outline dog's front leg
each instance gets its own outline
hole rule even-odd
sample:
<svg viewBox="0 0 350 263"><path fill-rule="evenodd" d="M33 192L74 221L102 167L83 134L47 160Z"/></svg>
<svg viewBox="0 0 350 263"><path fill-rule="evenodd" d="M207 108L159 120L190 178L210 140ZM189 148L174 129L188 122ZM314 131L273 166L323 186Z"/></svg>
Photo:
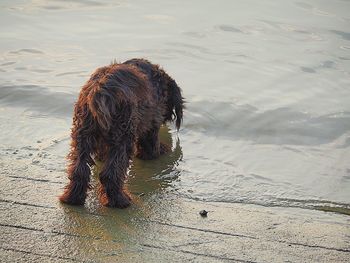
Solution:
<svg viewBox="0 0 350 263"><path fill-rule="evenodd" d="M113 207L124 208L128 207L131 203L131 199L129 195L126 191L124 187L125 182L131 156L131 152L132 146L124 143L121 145L117 145L110 147L107 160L106 159L102 170L100 174L100 180L101 184L100 195L101 203L106 206Z"/></svg>
<svg viewBox="0 0 350 263"><path fill-rule="evenodd" d="M161 127L156 127L141 136L138 140L137 145L137 157L144 160L149 160L158 158L161 155L167 153L171 151L171 147L159 141L159 128Z"/></svg>

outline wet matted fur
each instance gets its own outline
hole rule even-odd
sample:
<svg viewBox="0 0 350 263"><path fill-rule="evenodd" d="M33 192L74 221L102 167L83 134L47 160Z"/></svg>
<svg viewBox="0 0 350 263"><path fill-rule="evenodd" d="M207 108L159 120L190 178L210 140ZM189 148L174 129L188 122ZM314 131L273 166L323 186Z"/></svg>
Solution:
<svg viewBox="0 0 350 263"><path fill-rule="evenodd" d="M116 63L97 69L82 88L78 100L75 105L73 120L71 148L68 156L69 162L67 171L69 182L60 198L61 202L76 205L84 205L90 181L90 168L94 163L94 158L103 161L103 167L99 175L101 185L99 190L101 203L106 206L123 208L130 205L131 199L124 187L127 171L130 161L134 154L140 159L153 159L170 150L169 146L160 142L158 133L161 125L168 121L174 121L178 130L182 122L183 112L183 99L180 89L174 80L160 67L144 59L132 59L120 64Z"/></svg>

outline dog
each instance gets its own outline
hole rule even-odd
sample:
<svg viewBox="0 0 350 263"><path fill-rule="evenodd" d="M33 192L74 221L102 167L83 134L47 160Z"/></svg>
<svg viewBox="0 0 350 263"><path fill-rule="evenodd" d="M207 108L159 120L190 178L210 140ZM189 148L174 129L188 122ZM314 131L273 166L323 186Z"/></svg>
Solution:
<svg viewBox="0 0 350 263"><path fill-rule="evenodd" d="M123 63L115 63L97 69L82 88L74 108L73 123L71 133L71 147L68 156L69 163L67 170L69 182L65 188L64 193L58 198L61 202L73 205L83 205L87 196L87 191L90 187L90 168L95 164L95 160L100 160L104 163L99 175L100 184L99 195L101 204L108 207L127 208L131 203L131 197L125 188L125 182L130 162L134 155L141 159L148 160L157 158L171 150L170 146L160 142L158 133L161 125L170 121L174 121L178 131L183 119L184 99L180 88L175 81L159 65L153 64L147 60L134 58Z"/></svg>

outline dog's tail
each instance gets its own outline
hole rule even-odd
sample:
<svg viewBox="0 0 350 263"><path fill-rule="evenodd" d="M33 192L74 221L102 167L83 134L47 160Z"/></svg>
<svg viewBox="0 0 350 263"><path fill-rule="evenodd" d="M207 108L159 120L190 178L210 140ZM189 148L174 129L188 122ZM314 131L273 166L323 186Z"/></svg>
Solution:
<svg viewBox="0 0 350 263"><path fill-rule="evenodd" d="M112 116L115 115L116 111L115 104L115 98L108 93L102 91L98 91L98 92L91 94L93 96L89 98L89 108L92 114L99 125L103 130L109 130L112 124Z"/></svg>
<svg viewBox="0 0 350 263"><path fill-rule="evenodd" d="M181 90L180 88L175 81L170 77L169 76L168 83L168 103L167 101L168 107L168 113L167 120L175 121L176 127L178 131L182 123L183 118L184 100L184 99L181 94Z"/></svg>
<svg viewBox="0 0 350 263"><path fill-rule="evenodd" d="M99 125L103 130L108 131L112 128L114 121L115 117L117 116L118 112L124 111L123 117L127 118L130 117L130 107L126 107L131 96L130 94L124 94L128 91L124 90L119 90L115 91L116 96L106 90L102 89L94 94L89 100L89 108L92 114ZM125 121L121 119L118 121Z"/></svg>

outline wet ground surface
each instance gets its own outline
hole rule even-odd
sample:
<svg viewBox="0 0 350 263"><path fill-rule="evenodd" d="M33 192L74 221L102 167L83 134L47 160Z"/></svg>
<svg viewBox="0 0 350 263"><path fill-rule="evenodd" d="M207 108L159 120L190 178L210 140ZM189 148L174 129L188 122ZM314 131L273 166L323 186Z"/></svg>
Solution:
<svg viewBox="0 0 350 263"><path fill-rule="evenodd" d="M103 207L98 203L95 188L91 190L85 207L78 207L63 205L58 202L57 197L61 192L66 181L64 171L57 171L52 161L58 159L57 154L66 142L58 139L48 142L43 139L35 141L34 145L17 148L8 148L1 151L0 229L1 227L0 254L1 262L179 262L301 262L346 262L350 255L349 217L345 215L297 208L269 207L255 205L197 201L182 197L170 186L177 177L168 175L174 172L174 165L183 158L179 142L174 144L173 152L154 161L147 162L135 159L130 174L129 189L133 195L134 203L132 207L122 210ZM171 142L169 130L164 127L161 133L163 141ZM209 212L206 217L202 217L199 212L204 209ZM96 175L93 173L93 185L96 186ZM154 176L155 171L159 178Z"/></svg>
<svg viewBox="0 0 350 263"><path fill-rule="evenodd" d="M85 208L60 205L56 197L62 190L63 180L45 179L41 174L50 172L42 168L24 162L17 162L17 167L10 172L4 172L11 166L2 164L6 168L1 174L0 208L1 212L0 224L1 232L1 262L68 262L72 261L87 262L224 262L229 261L238 262L298 262L302 261L313 262L346 262L350 254L349 220L347 216L295 208L272 208L253 205L201 202L181 198L144 181L139 183L144 185L136 190L147 193L140 198L133 188L135 205L127 210L101 208L94 200L94 192L90 193L91 198ZM205 208L209 213L204 219L198 213Z"/></svg>

